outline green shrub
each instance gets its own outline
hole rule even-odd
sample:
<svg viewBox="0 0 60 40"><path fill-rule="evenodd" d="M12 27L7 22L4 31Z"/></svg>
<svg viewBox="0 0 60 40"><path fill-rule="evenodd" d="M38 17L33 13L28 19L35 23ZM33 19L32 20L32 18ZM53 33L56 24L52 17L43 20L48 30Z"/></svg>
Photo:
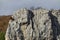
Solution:
<svg viewBox="0 0 60 40"><path fill-rule="evenodd" d="M5 40L5 33L4 32L0 32L0 40Z"/></svg>

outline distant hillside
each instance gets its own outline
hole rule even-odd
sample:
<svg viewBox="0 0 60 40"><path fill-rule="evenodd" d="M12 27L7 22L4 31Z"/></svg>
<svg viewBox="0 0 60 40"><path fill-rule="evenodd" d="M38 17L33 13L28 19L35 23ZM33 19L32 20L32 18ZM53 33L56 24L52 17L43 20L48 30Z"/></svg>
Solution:
<svg viewBox="0 0 60 40"><path fill-rule="evenodd" d="M0 33L1 31L5 32L7 28L9 20L10 20L11 16L10 15L8 16L0 16Z"/></svg>

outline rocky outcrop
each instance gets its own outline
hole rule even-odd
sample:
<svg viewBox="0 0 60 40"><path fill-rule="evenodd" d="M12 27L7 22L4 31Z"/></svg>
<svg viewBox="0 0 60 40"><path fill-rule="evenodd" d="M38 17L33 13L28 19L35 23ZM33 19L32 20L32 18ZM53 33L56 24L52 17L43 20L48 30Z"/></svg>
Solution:
<svg viewBox="0 0 60 40"><path fill-rule="evenodd" d="M29 10L24 8L25 9L21 9L15 12L12 16L12 18L9 22L9 24L6 32L5 39L6 40L60 40L60 11L58 10L49 10L51 11L44 9L43 9Z"/></svg>

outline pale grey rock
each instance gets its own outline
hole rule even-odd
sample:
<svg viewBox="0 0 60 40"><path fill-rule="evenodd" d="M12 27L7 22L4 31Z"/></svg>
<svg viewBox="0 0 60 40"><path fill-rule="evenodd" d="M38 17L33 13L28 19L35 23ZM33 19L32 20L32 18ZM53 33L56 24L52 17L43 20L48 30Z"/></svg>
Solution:
<svg viewBox="0 0 60 40"><path fill-rule="evenodd" d="M15 12L12 16L12 17L14 20L11 19L9 22L9 24L6 32L5 39L6 40L60 40L60 11L58 10L53 10L39 9L33 10L29 10L25 8L23 9L21 9Z"/></svg>
<svg viewBox="0 0 60 40"><path fill-rule="evenodd" d="M13 17L16 21L16 19L20 22L27 22L27 15L28 11L25 7L24 9L17 10L12 16L12 19ZM21 20L18 20L19 19Z"/></svg>
<svg viewBox="0 0 60 40"><path fill-rule="evenodd" d="M35 16L34 20L35 18L34 24L35 22L36 27L34 26L36 32L36 36L37 34L36 40L50 40L51 36L50 37L51 29L51 20L49 18L48 14L48 10L38 9L40 10L35 10L33 11L35 15Z"/></svg>

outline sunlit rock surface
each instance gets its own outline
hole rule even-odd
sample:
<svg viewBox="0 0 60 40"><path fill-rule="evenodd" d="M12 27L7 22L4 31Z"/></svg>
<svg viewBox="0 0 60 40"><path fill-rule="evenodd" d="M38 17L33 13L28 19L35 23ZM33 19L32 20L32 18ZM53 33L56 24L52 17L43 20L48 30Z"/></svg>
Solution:
<svg viewBox="0 0 60 40"><path fill-rule="evenodd" d="M9 24L6 32L5 39L6 40L60 40L60 11L58 10L51 10L41 9L31 10L24 8L22 9L21 9L17 11L12 15L12 19L9 21Z"/></svg>

